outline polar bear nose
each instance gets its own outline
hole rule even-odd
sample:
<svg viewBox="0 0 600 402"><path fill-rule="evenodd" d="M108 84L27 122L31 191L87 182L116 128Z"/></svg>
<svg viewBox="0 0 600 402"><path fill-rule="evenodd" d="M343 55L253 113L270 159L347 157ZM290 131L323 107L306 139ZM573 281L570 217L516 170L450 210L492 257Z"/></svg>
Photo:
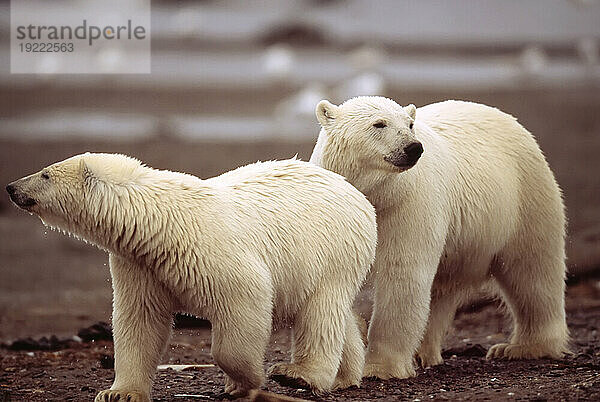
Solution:
<svg viewBox="0 0 600 402"><path fill-rule="evenodd" d="M13 195L16 191L16 188L12 185L10 184L6 186L6 189L9 194L9 195Z"/></svg>
<svg viewBox="0 0 600 402"><path fill-rule="evenodd" d="M421 143L419 142L414 142L405 147L404 150L405 154L412 160L415 160L419 158L423 152L423 147Z"/></svg>

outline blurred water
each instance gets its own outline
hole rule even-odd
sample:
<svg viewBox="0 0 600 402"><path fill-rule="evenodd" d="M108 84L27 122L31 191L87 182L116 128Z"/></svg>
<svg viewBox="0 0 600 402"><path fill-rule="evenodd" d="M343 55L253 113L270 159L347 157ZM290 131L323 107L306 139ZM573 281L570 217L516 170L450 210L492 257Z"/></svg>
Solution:
<svg viewBox="0 0 600 402"><path fill-rule="evenodd" d="M249 3L244 0L197 3L189 2L175 10L164 3L153 7L153 36L180 37L184 34L208 41L234 42L246 42L259 39L272 28L291 23L300 23L318 29L332 42L346 43L353 42L358 43L371 42L413 46L436 45L472 45L489 46L495 44L521 45L533 42L545 44L567 44L579 38L599 35L600 6L597 0L483 0L473 1L455 0L435 1L379 0L375 2L360 0L334 1L263 0Z"/></svg>
<svg viewBox="0 0 600 402"><path fill-rule="evenodd" d="M0 109L0 138L38 139L61 139L77 137L138 138L167 134L189 139L219 139L229 141L275 138L313 138L314 118L306 99L318 100L312 88L319 87L318 95L339 102L356 95L402 93L406 91L478 91L553 90L600 87L600 68L598 53L600 38L600 1L590 0L485 0L466 2L461 0L433 1L362 1L266 0L250 3L240 0L214 2L154 2L152 9L152 75L10 75L8 52L8 1L0 4L0 92L20 95L20 101L14 104L2 96L6 106ZM178 91L195 92L195 99L224 91L222 109L206 111L200 106L189 114L189 106L172 98ZM147 106L149 94L160 104L160 114L150 113ZM240 104L251 102L264 106L250 116ZM101 97L77 103L68 100L87 93ZM57 91L66 98L52 102ZM119 54L111 54L111 62L118 63ZM133 99L127 105L119 99Z"/></svg>
<svg viewBox="0 0 600 402"><path fill-rule="evenodd" d="M157 123L155 119L147 115L92 113L77 111L55 111L50 113L37 113L27 117L21 117L10 119L5 119L0 127L0 137L24 140L67 140L76 138L103 139L110 141L138 139L150 136L156 133Z"/></svg>

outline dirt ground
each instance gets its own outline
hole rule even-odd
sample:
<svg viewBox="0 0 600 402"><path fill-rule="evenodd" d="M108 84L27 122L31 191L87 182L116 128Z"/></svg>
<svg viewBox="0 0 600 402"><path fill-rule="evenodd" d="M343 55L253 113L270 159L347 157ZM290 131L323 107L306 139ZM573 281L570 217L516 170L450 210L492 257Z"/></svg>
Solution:
<svg viewBox="0 0 600 402"><path fill-rule="evenodd" d="M390 400L429 400L583 400L600 401L600 341L598 334L600 323L600 282L570 286L567 299L568 319L572 337L572 354L561 360L501 361L485 361L484 354L489 346L504 339L509 330L508 322L495 304L486 306L478 311L459 314L455 322L455 329L448 337L444 353L445 361L442 365L425 370L419 369L417 377L405 380L365 380L360 388L350 389L316 397L306 390L283 387L269 379L265 387L269 391L305 399L335 401ZM91 400L97 392L110 386L114 373L110 367L113 349L109 340L75 344L67 349L56 351L14 351L3 349L0 356L0 400L30 401ZM175 372L171 370L159 371L153 389L153 401L227 400L223 392L224 374L215 366L194 371ZM205 329L175 330L167 355L162 362L172 364L191 364L214 363L210 356L210 329ZM267 355L266 367L276 362L289 359L289 331L283 330L274 334Z"/></svg>

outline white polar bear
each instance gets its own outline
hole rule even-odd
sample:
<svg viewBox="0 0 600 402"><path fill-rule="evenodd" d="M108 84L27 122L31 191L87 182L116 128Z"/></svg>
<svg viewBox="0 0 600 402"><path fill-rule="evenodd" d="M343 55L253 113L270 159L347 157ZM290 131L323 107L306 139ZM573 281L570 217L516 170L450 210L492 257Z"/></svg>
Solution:
<svg viewBox="0 0 600 402"><path fill-rule="evenodd" d="M413 104L403 108L392 100L380 97L356 97L337 107L325 100L317 105L316 114L322 128L310 161L344 176L368 197L376 208L379 236L376 260L372 270L375 289L375 303L369 331L364 377L401 378L414 376L413 357L416 351L424 367L441 363L441 344L458 306L483 287L499 291L511 311L515 327L509 342L495 345L488 351L488 358L520 358L559 357L566 351L568 338L564 305L565 254L564 250L565 218L560 190L536 141L513 117L494 108L469 102L447 101L416 109Z"/></svg>
<svg viewBox="0 0 600 402"><path fill-rule="evenodd" d="M288 377L318 392L360 384L364 362L364 347L351 307L375 256L377 230L374 209L362 194L337 174L296 159L252 164L207 180L180 173L152 169L129 157L110 154L83 154L52 165L37 173L14 182L7 187L12 200L20 207L40 216L45 224L71 233L108 251L114 292L115 381L110 389L99 393L96 400L148 400L155 369L168 342L174 312L183 311L208 318L213 326L212 355L226 374L226 392L240 397L264 382L263 358L273 324L288 323L293 326L294 346L291 363L272 366L271 373L281 381Z"/></svg>

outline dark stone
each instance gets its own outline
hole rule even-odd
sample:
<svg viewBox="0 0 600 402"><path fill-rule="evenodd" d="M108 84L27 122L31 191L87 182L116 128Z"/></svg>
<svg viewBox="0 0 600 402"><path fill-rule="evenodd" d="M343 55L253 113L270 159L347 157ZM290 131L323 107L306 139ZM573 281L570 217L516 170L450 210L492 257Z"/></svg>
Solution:
<svg viewBox="0 0 600 402"><path fill-rule="evenodd" d="M114 369L114 365L115 361L114 362L114 357L109 355L102 355L99 360L100 364L100 366L104 369Z"/></svg>
<svg viewBox="0 0 600 402"><path fill-rule="evenodd" d="M37 340L30 337L26 338L18 339L13 342L6 347L11 350L15 350L24 351L26 350L31 351L35 350L44 351L54 351L69 348L74 341L70 339L58 339L54 334L50 338L44 337Z"/></svg>
<svg viewBox="0 0 600 402"><path fill-rule="evenodd" d="M327 40L323 32L319 27L299 22L289 22L289 23L278 25L280 26L271 27L261 39L260 41L266 46L282 43L298 46L312 46L325 44Z"/></svg>
<svg viewBox="0 0 600 402"><path fill-rule="evenodd" d="M478 344L470 345L468 344L463 347L451 348L446 350L442 352L442 357L447 358L451 357L453 355L465 357L486 357L487 351L482 345Z"/></svg>
<svg viewBox="0 0 600 402"><path fill-rule="evenodd" d="M108 323L104 322L99 322L89 327L81 329L78 333L78 335L83 341L87 342L101 340L113 341L112 333L112 329Z"/></svg>

